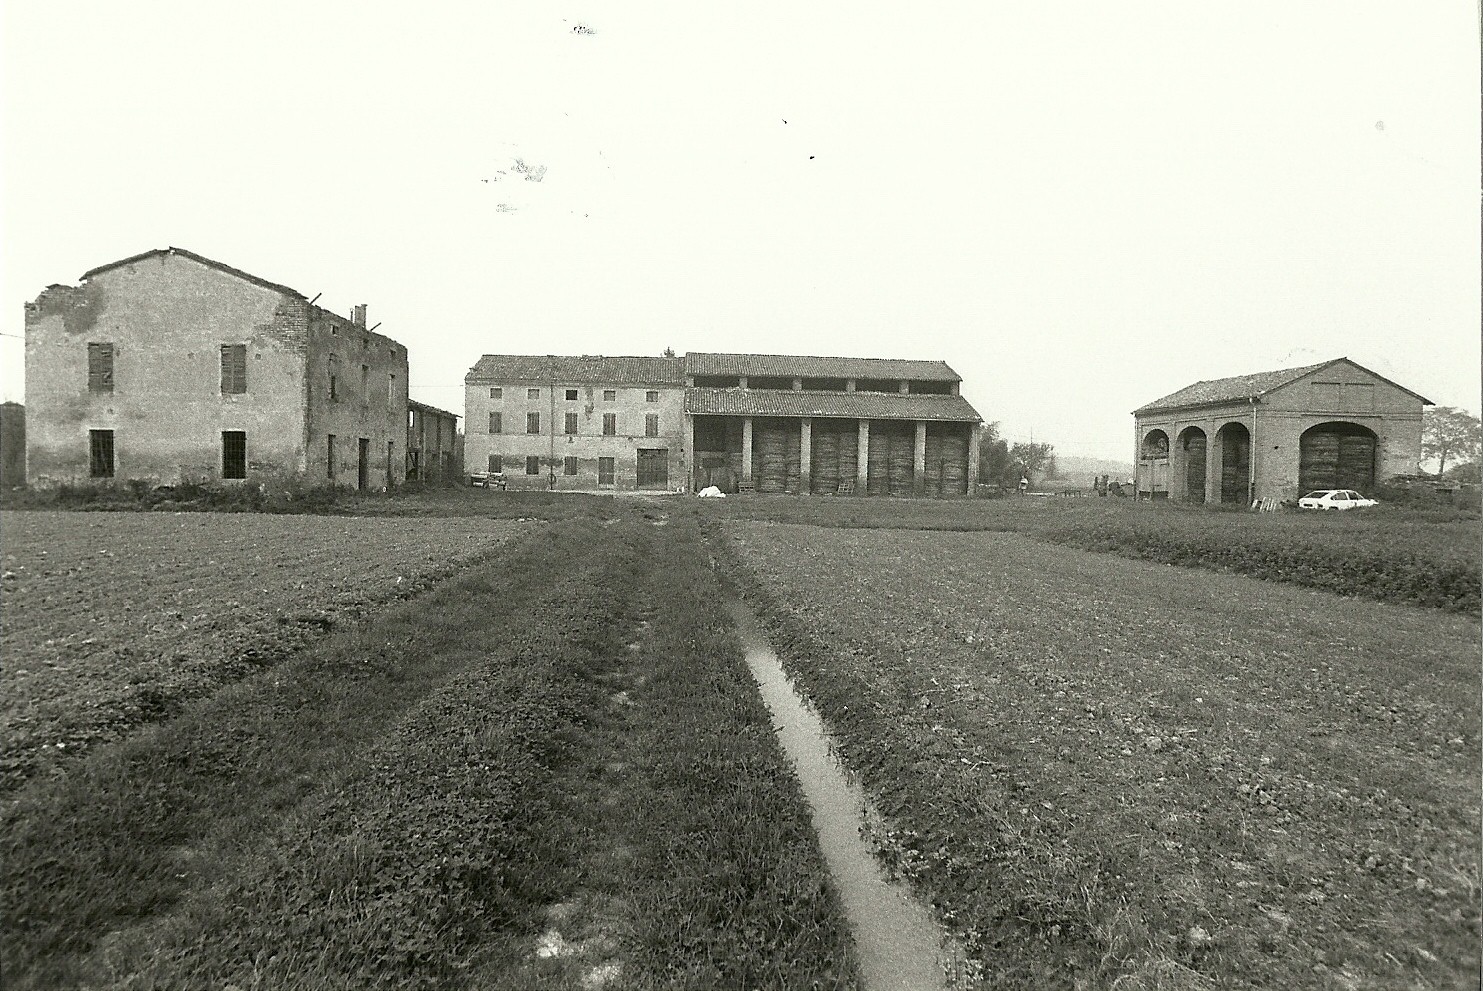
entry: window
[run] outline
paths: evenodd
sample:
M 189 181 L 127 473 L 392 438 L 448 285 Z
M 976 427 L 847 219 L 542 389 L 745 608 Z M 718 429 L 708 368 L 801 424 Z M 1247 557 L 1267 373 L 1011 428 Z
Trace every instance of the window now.
M 610 485 L 614 484 L 614 475 L 615 459 L 610 457 L 599 457 L 599 462 L 598 481 L 600 485 Z
M 575 476 L 578 472 L 578 459 L 575 457 L 566 457 L 563 459 L 564 473 L 567 476 Z
M 223 395 L 236 394 L 243 394 L 247 392 L 247 383 L 246 348 L 245 344 L 221 345 L 221 385 L 220 390 Z
M 526 430 L 528 434 L 536 434 L 540 433 L 540 414 L 537 412 L 527 412 L 527 423 Z
M 364 364 L 361 367 L 361 376 L 360 381 L 362 402 L 367 402 L 369 398 L 369 366 Z
M 489 388 L 489 398 L 494 399 L 502 399 L 502 388 L 500 387 Z
M 328 359 L 327 367 L 328 371 L 329 389 L 328 396 L 331 401 L 338 401 L 337 385 L 338 365 L 338 360 L 335 356 L 331 355 Z
M 222 431 L 222 479 L 246 479 L 246 433 L 242 431 Z
M 578 398 L 578 389 L 565 389 L 565 397 L 566 401 L 576 401 Z
M 574 412 L 569 412 L 565 414 L 564 430 L 565 434 L 572 435 L 578 433 L 578 415 Z
M 334 480 L 336 476 L 335 453 L 335 434 L 329 434 L 327 438 L 327 479 Z
M 114 388 L 114 363 L 114 345 L 110 343 L 88 343 L 88 389 L 93 392 L 112 392 Z
M 616 390 L 604 390 L 603 395 L 603 400 L 606 402 L 611 402 L 616 401 Z
M 498 434 L 502 432 L 502 413 L 498 412 L 491 412 L 489 415 L 489 421 L 488 432 L 491 434 Z
M 114 430 L 90 430 L 90 478 L 114 478 Z
M 527 393 L 527 398 L 533 400 L 540 398 L 540 388 L 528 388 Z
M 488 457 L 488 472 L 491 474 L 498 474 L 502 473 L 502 456 L 498 454 L 490 454 Z
M 396 377 L 394 373 L 388 373 L 388 389 L 387 406 L 389 410 L 394 409 L 395 405 L 394 401 L 396 394 Z
M 648 437 L 657 437 L 659 434 L 659 416 L 656 414 L 647 414 L 645 418 L 645 435 Z
M 650 390 L 646 392 L 646 402 L 651 403 L 657 403 L 659 400 L 659 392 L 655 390 Z
M 538 475 L 540 471 L 539 456 L 526 456 L 525 474 L 530 475 Z
M 616 413 L 605 413 L 603 416 L 603 434 L 607 436 L 612 436 L 616 435 Z

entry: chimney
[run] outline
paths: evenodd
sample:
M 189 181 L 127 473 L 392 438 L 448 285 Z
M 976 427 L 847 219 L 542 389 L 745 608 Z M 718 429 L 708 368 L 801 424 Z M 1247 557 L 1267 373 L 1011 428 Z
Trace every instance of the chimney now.
M 365 327 L 367 320 L 367 304 L 355 304 L 352 309 L 352 321 L 356 326 Z

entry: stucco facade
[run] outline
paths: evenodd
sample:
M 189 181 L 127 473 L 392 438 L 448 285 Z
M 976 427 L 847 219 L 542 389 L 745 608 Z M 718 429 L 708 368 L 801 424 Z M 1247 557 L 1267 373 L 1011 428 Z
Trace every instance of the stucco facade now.
M 1364 490 L 1392 476 L 1417 472 L 1421 454 L 1422 411 L 1431 402 L 1344 357 L 1318 365 L 1198 383 L 1135 411 L 1135 445 L 1138 497 L 1190 502 L 1247 504 L 1258 499 L 1294 500 L 1312 488 L 1345 487 Z
M 380 488 L 401 474 L 388 470 L 405 439 L 406 351 L 396 342 L 310 303 L 299 293 L 178 248 L 149 252 L 86 272 L 77 287 L 53 285 L 26 307 L 27 479 L 32 485 L 134 479 L 165 485 L 188 481 L 263 481 L 289 478 L 330 479 L 328 435 L 335 434 L 356 459 L 348 484 L 361 482 L 360 449 L 366 450 L 365 487 Z M 355 371 L 341 377 L 335 398 L 330 398 L 327 377 L 332 355 Z
M 465 428 L 465 470 L 502 472 L 512 487 L 533 487 L 559 490 L 673 490 L 684 487 L 689 465 L 683 425 L 683 366 L 677 358 L 485 355 L 466 377 Z

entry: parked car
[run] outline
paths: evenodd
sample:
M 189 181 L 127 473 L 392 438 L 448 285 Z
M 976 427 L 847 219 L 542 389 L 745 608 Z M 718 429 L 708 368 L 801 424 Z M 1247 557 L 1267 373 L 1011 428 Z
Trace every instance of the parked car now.
M 1358 492 L 1351 490 L 1319 490 L 1306 494 L 1298 500 L 1298 507 L 1304 509 L 1343 510 L 1375 506 L 1379 504 L 1377 500 L 1365 498 Z

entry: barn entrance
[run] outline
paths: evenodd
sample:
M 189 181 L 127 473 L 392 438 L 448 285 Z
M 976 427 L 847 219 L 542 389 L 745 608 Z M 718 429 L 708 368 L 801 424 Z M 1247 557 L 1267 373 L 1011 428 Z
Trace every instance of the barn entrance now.
M 810 491 L 815 494 L 836 494 L 841 482 L 853 482 L 857 474 L 858 446 L 858 421 L 851 419 L 827 419 L 815 417 L 811 422 Z
M 968 454 L 971 431 L 958 424 L 929 423 L 926 430 L 925 465 L 926 494 L 936 497 L 966 495 Z
M 1221 481 L 1220 502 L 1245 504 L 1250 494 L 1250 432 L 1243 423 L 1226 423 L 1218 433 L 1221 455 Z
M 1197 427 L 1188 427 L 1179 434 L 1179 446 L 1183 455 L 1184 467 L 1184 501 L 1194 503 L 1205 503 L 1206 497 L 1207 439 L 1204 431 Z
M 1372 430 L 1354 423 L 1337 421 L 1315 425 L 1300 436 L 1299 483 L 1300 494 L 1323 489 L 1354 489 L 1366 495 L 1372 492 L 1375 479 L 1376 434 Z
M 668 484 L 668 448 L 658 449 L 638 449 L 636 462 L 637 486 L 641 488 L 666 488 Z
M 753 471 L 757 493 L 798 493 L 801 475 L 801 441 L 799 420 L 788 418 L 758 417 L 753 419 Z
M 868 467 L 867 489 L 869 495 L 912 496 L 915 455 L 915 424 L 909 421 L 873 420 L 870 427 L 867 463 Z

